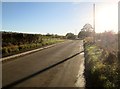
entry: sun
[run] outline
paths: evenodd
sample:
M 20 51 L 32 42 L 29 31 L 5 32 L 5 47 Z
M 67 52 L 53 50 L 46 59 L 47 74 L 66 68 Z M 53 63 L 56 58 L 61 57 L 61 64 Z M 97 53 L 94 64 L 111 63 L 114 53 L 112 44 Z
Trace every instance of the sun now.
M 114 32 L 118 31 L 117 27 L 119 26 L 117 26 L 118 20 L 118 11 L 117 4 L 106 4 L 108 5 L 104 5 L 97 7 L 96 8 L 96 13 L 95 17 L 96 25 L 96 32 L 102 32 L 110 30 L 113 30 Z

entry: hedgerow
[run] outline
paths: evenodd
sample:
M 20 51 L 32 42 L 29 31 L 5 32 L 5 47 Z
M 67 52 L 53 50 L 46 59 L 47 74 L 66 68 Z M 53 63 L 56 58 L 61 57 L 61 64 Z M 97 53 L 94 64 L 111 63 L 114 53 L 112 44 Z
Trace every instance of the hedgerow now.
M 85 71 L 86 81 L 87 81 L 86 83 L 86 87 L 101 87 L 106 89 L 113 88 L 119 88 L 120 86 L 120 70 L 118 60 L 117 61 L 118 56 L 113 53 L 110 52 L 106 50 L 101 48 L 94 43 L 90 42 L 86 42 L 84 45 L 85 51 L 85 59 L 86 57 L 85 64 L 85 69 L 86 67 Z
M 2 57 L 3 57 L 15 54 L 29 50 L 37 48 L 48 45 L 63 41 L 64 36 L 63 38 L 63 36 L 54 35 L 46 34 L 48 35 L 34 34 L 30 34 L 20 33 L 6 32 L 2 32 Z

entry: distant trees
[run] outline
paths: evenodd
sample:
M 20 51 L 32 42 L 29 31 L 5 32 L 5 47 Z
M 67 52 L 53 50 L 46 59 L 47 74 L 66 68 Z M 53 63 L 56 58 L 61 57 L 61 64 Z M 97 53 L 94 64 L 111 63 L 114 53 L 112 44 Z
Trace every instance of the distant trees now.
M 78 34 L 78 38 L 83 39 L 86 37 L 92 37 L 94 34 L 93 28 L 91 24 L 85 24 L 81 30 Z
M 67 33 L 66 36 L 67 39 L 75 39 L 77 37 L 72 33 Z
M 48 33 L 44 36 L 54 38 L 58 38 L 65 39 L 65 36 L 61 35 L 53 34 Z

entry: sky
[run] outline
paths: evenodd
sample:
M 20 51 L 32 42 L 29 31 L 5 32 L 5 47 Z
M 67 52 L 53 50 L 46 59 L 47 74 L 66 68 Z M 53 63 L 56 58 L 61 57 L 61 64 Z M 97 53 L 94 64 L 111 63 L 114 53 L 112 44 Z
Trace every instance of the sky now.
M 22 32 L 27 33 L 35 33 L 46 34 L 48 33 L 53 34 L 64 35 L 69 32 L 71 32 L 75 34 L 79 34 L 78 33 L 86 23 L 91 23 L 89 24 L 93 25 L 93 3 L 91 2 L 2 2 L 2 31 Z M 118 10 L 117 3 L 105 3 L 97 2 L 95 7 L 96 11 L 95 10 L 96 16 L 96 32 L 101 32 L 107 30 L 112 30 L 116 31 L 119 29 L 117 28 L 118 22 Z

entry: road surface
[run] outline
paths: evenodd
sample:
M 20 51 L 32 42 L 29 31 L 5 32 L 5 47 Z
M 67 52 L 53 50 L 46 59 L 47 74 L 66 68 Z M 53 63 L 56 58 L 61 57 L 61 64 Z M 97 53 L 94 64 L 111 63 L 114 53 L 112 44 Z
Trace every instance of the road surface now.
M 80 51 L 83 51 L 83 45 L 82 41 L 78 40 L 74 40 L 76 41 L 67 41 L 63 43 L 61 43 L 53 47 L 27 55 L 17 58 L 14 60 L 3 63 L 2 68 L 2 72 L 3 76 L 2 77 L 3 83 L 3 87 L 83 87 L 85 86 L 85 82 L 83 74 L 84 70 L 84 53 Z

